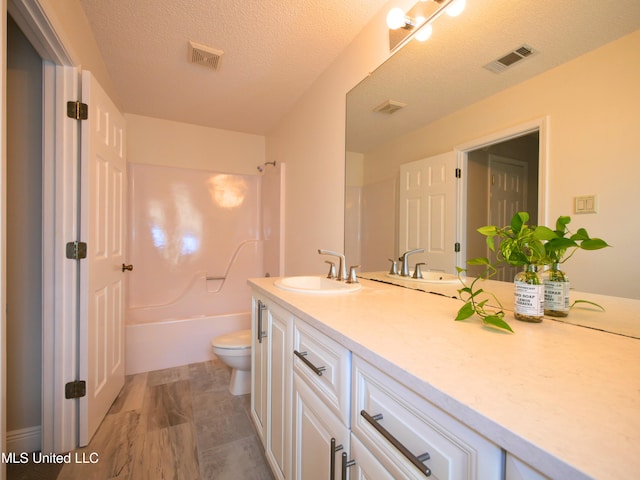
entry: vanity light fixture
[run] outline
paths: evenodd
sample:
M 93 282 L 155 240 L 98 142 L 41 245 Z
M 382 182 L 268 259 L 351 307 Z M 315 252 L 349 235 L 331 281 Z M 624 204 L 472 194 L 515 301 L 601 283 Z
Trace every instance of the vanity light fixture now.
M 406 12 L 401 7 L 394 7 L 388 13 L 386 19 L 387 25 L 390 30 L 390 46 L 392 50 L 407 41 L 412 34 L 415 39 L 419 41 L 426 41 L 431 35 L 433 31 L 432 23 L 443 11 L 452 17 L 460 15 L 466 6 L 466 0 L 420 0 L 416 5 Z M 403 31 L 405 33 L 395 33 Z
M 454 17 L 459 16 L 464 10 L 466 6 L 466 0 L 454 0 L 445 10 L 445 11 L 449 16 Z
M 433 31 L 432 25 L 429 22 L 429 24 L 422 26 L 415 34 L 414 38 L 421 42 L 428 40 L 430 38 Z M 425 17 L 417 17 L 416 20 L 420 20 L 419 25 L 422 25 L 425 21 Z
M 393 7 L 388 13 L 386 19 L 387 25 L 389 29 L 394 30 L 401 28 L 409 30 L 416 26 L 415 20 L 407 16 L 403 10 L 399 7 Z

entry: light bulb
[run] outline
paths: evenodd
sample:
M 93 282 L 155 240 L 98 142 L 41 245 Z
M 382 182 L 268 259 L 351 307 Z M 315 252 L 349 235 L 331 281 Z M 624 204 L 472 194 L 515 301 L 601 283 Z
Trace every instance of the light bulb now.
M 406 26 L 406 17 L 404 12 L 400 7 L 395 7 L 390 10 L 387 15 L 386 19 L 388 27 L 393 30 Z
M 425 25 L 418 30 L 415 35 L 415 39 L 422 42 L 428 40 L 430 37 L 432 33 L 433 29 L 431 24 L 427 24 L 429 25 Z M 423 21 L 424 23 L 424 18 Z
M 461 14 L 464 10 L 466 6 L 466 0 L 455 0 L 446 8 L 445 12 L 450 16 L 455 17 Z

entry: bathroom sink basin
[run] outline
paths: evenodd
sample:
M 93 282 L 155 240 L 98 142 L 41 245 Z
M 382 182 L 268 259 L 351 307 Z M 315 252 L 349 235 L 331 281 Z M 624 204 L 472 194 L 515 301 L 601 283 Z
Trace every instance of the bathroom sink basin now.
M 424 278 L 420 279 L 415 279 L 411 277 L 403 277 L 399 275 L 394 275 L 390 273 L 386 273 L 388 277 L 402 280 L 406 281 L 428 283 L 441 283 L 447 284 L 460 282 L 456 274 L 452 274 L 441 272 L 432 271 L 424 272 L 423 270 L 422 274 Z M 413 273 L 411 271 L 411 276 Z
M 348 284 L 344 282 L 317 276 L 296 276 L 292 277 L 285 277 L 277 280 L 273 283 L 277 287 L 284 290 L 300 293 L 313 294 L 341 294 L 350 293 L 358 290 L 362 287 L 358 283 Z

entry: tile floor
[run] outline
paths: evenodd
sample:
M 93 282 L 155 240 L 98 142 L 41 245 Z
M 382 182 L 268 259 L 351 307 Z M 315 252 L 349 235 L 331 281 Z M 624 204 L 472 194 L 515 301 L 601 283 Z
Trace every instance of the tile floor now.
M 273 478 L 264 456 L 263 450 L 249 417 L 250 395 L 232 396 L 227 389 L 230 371 L 218 360 L 140 374 L 127 377 L 124 388 L 88 446 L 72 453 L 80 458 L 99 458 L 96 464 L 66 463 L 57 476 L 58 480 L 102 479 L 135 480 L 145 479 L 206 480 L 265 480 Z M 8 480 L 57 478 L 51 466 L 50 477 L 43 472 L 37 477 L 21 476 L 16 472 L 8 472 Z

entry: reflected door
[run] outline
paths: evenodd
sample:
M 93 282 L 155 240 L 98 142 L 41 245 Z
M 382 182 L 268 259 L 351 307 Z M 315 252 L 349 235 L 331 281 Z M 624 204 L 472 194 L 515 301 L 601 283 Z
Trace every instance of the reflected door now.
M 487 225 L 509 225 L 512 217 L 515 213 L 527 210 L 528 163 L 495 155 L 489 155 L 489 216 Z M 519 269 L 513 266 L 505 266 L 498 269 L 495 280 L 512 281 Z
M 454 151 L 401 165 L 400 174 L 400 194 L 399 237 L 400 253 L 417 248 L 424 248 L 425 253 L 412 256 L 411 260 L 412 266 L 419 262 L 426 263 L 426 270 L 455 273 L 456 179 L 455 175 L 456 155 Z

